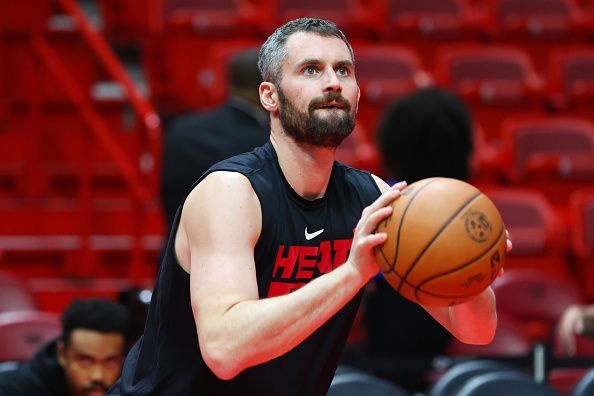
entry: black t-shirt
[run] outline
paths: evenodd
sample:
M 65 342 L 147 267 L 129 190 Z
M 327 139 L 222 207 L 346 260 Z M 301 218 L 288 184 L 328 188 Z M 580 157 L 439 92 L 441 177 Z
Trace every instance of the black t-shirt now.
M 0 373 L 0 396 L 65 396 L 69 395 L 68 387 L 65 378 L 63 368 L 58 364 L 56 347 L 57 339 L 41 347 L 31 361 L 21 364 L 17 370 Z
M 266 363 L 247 369 L 231 380 L 219 380 L 205 364 L 200 354 L 195 325 L 190 303 L 189 274 L 185 272 L 175 259 L 174 246 L 175 233 L 171 232 L 151 303 L 144 336 L 131 351 L 126 359 L 121 378 L 110 392 L 114 395 L 325 395 L 329 386 L 361 298 L 361 292 L 309 337 L 291 351 Z M 253 151 L 231 158 L 213 166 L 207 173 L 222 170 L 240 172 L 248 178 L 259 199 L 262 213 L 262 231 L 254 252 L 260 298 L 286 294 L 302 286 L 314 278 L 345 262 L 349 252 L 354 229 L 364 207 L 372 203 L 381 194 L 370 173 L 353 169 L 335 161 L 325 197 L 312 201 L 302 198 L 292 189 L 282 174 L 273 146 L 269 142 Z M 181 210 L 177 211 L 173 230 L 177 229 Z

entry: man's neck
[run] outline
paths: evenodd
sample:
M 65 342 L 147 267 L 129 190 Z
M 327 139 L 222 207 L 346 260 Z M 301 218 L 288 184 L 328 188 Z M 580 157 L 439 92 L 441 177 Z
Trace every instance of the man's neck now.
M 334 161 L 335 149 L 310 146 L 294 142 L 293 139 L 282 131 L 276 132 L 272 131 L 271 140 L 277 154 L 280 167 L 285 177 L 295 192 L 304 198 L 310 200 L 317 199 L 323 197 L 326 191 L 331 174 Z

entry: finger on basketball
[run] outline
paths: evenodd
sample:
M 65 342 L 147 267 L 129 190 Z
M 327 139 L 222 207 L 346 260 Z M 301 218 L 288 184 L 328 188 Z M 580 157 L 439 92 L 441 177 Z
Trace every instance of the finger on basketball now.
M 509 252 L 512 250 L 513 246 L 513 244 L 509 236 L 509 234 L 508 230 L 505 231 L 506 235 L 506 251 Z
M 396 183 L 391 187 L 393 190 L 397 190 L 402 191 L 407 186 L 407 182 L 406 181 L 402 181 L 397 183 Z
M 369 248 L 373 248 L 383 243 L 384 243 L 387 238 L 388 237 L 386 233 L 380 232 L 382 233 L 374 233 L 366 235 L 360 242 L 360 244 Z
M 385 192 L 369 207 L 372 213 L 378 209 L 382 207 L 386 207 L 387 206 L 401 195 L 401 191 L 398 189 L 390 189 Z
M 369 216 L 367 220 L 363 225 L 362 232 L 366 234 L 373 234 L 377 228 L 380 222 L 392 214 L 393 208 L 390 206 L 385 206 L 375 211 Z

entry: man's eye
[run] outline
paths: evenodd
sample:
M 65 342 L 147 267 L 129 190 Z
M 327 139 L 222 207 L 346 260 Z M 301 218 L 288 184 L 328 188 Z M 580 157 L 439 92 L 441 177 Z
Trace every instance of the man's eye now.
M 304 73 L 307 75 L 312 75 L 316 73 L 316 69 L 312 66 L 309 66 L 304 69 Z
M 110 369 L 119 367 L 121 363 L 122 359 L 113 357 L 108 359 L 104 362 L 104 366 L 107 368 L 111 368 Z
M 341 76 L 345 76 L 349 75 L 349 71 L 348 69 L 344 67 L 341 67 L 337 69 L 336 73 Z
M 89 357 L 83 356 L 79 356 L 76 360 L 80 366 L 87 367 L 91 366 L 93 364 L 93 360 Z

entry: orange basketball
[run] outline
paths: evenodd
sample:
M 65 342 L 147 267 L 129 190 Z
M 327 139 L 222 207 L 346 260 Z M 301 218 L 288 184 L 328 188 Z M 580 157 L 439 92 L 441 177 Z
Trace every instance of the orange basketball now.
M 445 178 L 427 178 L 409 185 L 393 203 L 393 213 L 379 225 L 376 231 L 388 233 L 388 240 L 376 249 L 375 256 L 384 276 L 394 289 L 410 300 L 426 305 L 443 306 L 466 301 L 487 288 L 497 276 L 506 259 L 506 239 L 504 223 L 501 216 L 491 200 L 473 186 L 460 180 Z

